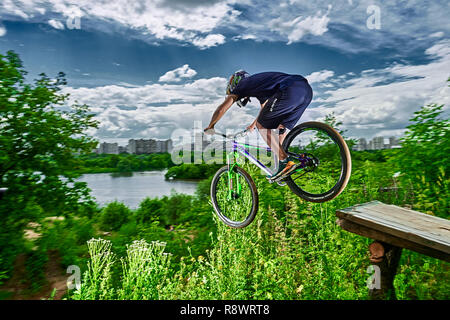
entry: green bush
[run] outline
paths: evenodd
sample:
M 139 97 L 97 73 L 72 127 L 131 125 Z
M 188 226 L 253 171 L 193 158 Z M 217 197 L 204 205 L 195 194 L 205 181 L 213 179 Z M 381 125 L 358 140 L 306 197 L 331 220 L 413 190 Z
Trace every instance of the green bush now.
M 216 164 L 211 165 L 205 164 L 184 164 L 183 164 L 169 168 L 164 177 L 167 179 L 175 178 L 173 179 L 206 179 L 215 173 L 221 166 Z
M 443 105 L 432 104 L 423 107 L 418 111 L 414 113 L 414 117 L 410 121 L 413 123 L 407 127 L 407 131 L 402 139 L 401 147 L 401 152 L 396 153 L 391 159 L 390 162 L 401 174 L 399 178 L 403 188 L 411 189 L 414 195 L 414 199 L 413 208 L 432 214 L 446 218 L 450 217 L 448 200 L 449 198 L 450 176 L 450 119 L 442 119 L 443 109 Z
M 163 206 L 163 202 L 156 198 L 151 198 L 147 197 L 141 202 L 135 214 L 135 218 L 137 222 L 143 224 L 150 223 L 154 221 L 159 221 L 161 214 L 161 209 Z
M 74 219 L 71 223 L 71 226 L 67 226 L 76 236 L 76 243 L 79 245 L 83 245 L 90 239 L 94 236 L 94 231 L 93 227 L 92 220 L 89 219 L 85 217 L 82 217 L 78 219 Z
M 107 231 L 115 231 L 119 230 L 122 225 L 128 221 L 131 214 L 131 210 L 126 206 L 122 203 L 115 201 L 110 203 L 101 211 L 100 218 L 100 229 Z

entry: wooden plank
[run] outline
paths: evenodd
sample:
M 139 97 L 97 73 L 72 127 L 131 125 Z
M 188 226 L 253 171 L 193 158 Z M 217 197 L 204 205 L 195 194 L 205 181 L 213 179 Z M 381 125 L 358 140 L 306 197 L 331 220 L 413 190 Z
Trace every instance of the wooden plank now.
M 450 254 L 450 242 L 449 237 L 445 235 L 445 233 L 450 234 L 450 231 L 444 228 L 440 228 L 439 225 L 433 226 L 424 224 L 424 222 L 416 219 L 411 218 L 410 223 L 409 224 L 405 223 L 403 219 L 396 219 L 391 214 L 381 218 L 375 216 L 369 212 L 359 212 L 358 214 L 345 216 L 347 219 L 378 230 L 404 237 L 407 239 L 438 248 L 444 251 L 448 251 Z
M 415 211 L 402 208 L 397 206 L 384 204 L 378 201 L 374 201 L 367 203 L 335 211 L 339 218 L 344 219 L 376 231 L 423 246 L 449 254 L 450 254 L 450 221 L 445 219 L 440 218 Z
M 338 216 L 347 218 L 361 223 L 376 229 L 376 225 L 382 230 L 387 228 L 411 233 L 413 237 L 418 235 L 425 238 L 429 238 L 434 242 L 441 243 L 448 247 L 450 240 L 450 221 L 410 210 L 390 205 L 383 204 L 377 201 L 342 210 L 338 210 Z
M 407 249 L 439 259 L 450 262 L 450 254 L 410 241 L 382 232 L 372 229 L 356 223 L 350 221 L 346 219 L 337 219 L 336 223 L 343 229 L 349 232 L 357 234 L 374 240 L 383 242 L 388 243 L 394 246 Z

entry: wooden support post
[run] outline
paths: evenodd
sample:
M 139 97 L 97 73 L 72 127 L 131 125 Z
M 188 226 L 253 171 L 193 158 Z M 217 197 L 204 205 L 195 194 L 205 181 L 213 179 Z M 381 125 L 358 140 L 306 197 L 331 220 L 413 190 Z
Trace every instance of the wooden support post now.
M 399 262 L 401 255 L 402 248 L 378 241 L 375 241 L 369 246 L 370 258 L 372 265 L 378 266 L 380 279 L 379 278 L 380 287 L 369 289 L 369 295 L 370 299 L 375 300 L 387 299 L 396 300 L 395 289 L 393 283 Z
M 8 189 L 9 188 L 0 188 L 0 200 L 1 200 Z

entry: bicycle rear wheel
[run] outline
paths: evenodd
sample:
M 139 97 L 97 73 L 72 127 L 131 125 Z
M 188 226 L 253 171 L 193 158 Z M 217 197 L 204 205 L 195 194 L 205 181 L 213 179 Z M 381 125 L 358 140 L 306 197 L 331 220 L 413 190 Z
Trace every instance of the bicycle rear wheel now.
M 299 164 L 299 168 L 289 177 L 285 181 L 291 190 L 300 197 L 308 201 L 315 202 L 325 202 L 333 199 L 339 195 L 345 188 L 349 180 L 351 172 L 351 159 L 350 152 L 347 145 L 341 135 L 329 125 L 318 122 L 306 122 L 297 126 L 288 134 L 283 143 L 284 150 Z
M 244 170 L 238 166 L 233 166 L 231 170 L 228 166 L 224 166 L 217 171 L 211 183 L 211 198 L 214 210 L 218 216 L 224 223 L 233 228 L 243 228 L 250 224 L 253 220 L 258 209 L 258 194 L 257 189 L 250 175 Z

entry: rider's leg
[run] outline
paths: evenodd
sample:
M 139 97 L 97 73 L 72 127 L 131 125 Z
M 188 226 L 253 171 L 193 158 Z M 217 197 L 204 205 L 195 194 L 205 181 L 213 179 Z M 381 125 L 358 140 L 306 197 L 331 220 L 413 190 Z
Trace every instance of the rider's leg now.
M 281 147 L 287 134 L 287 131 L 284 125 L 282 124 L 280 124 L 278 128 L 279 130 L 278 136 L 279 142 L 279 144 Z
M 274 153 L 278 155 L 279 160 L 283 161 L 287 158 L 287 154 L 284 151 L 282 147 L 282 141 L 284 140 L 285 132 L 282 136 L 283 136 L 281 141 L 281 135 L 275 134 L 274 135 L 272 131 L 273 130 L 264 128 L 257 120 L 256 124 L 257 128 L 264 140 Z
M 283 149 L 280 143 L 279 135 L 273 133 L 271 129 L 266 129 L 257 121 L 256 125 L 260 133 L 265 141 L 269 146 L 274 153 L 278 155 L 279 158 L 277 170 L 273 175 L 266 177 L 269 179 L 276 179 L 281 176 L 288 173 L 294 169 L 295 164 L 287 155 Z

